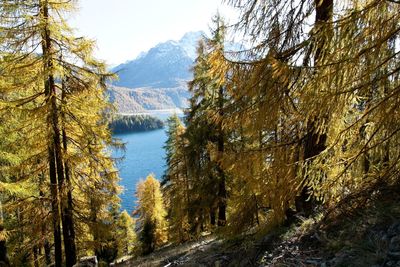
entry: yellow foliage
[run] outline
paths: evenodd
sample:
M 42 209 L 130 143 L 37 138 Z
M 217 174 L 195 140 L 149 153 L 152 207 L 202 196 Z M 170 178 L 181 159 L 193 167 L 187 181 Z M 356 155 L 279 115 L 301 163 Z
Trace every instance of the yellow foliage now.
M 160 187 L 159 181 L 151 174 L 146 177 L 146 179 L 138 183 L 136 192 L 137 200 L 137 212 L 139 216 L 138 222 L 143 232 L 144 223 L 148 222 L 152 223 L 154 227 L 153 231 L 154 237 L 153 241 L 156 248 L 166 243 L 168 238 L 167 231 L 168 224 L 165 218 L 167 214 L 164 206 L 163 197 Z

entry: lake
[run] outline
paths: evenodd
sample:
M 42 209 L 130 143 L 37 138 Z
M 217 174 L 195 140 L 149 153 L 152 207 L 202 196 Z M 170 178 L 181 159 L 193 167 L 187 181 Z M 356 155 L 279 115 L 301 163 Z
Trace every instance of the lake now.
M 126 154 L 123 160 L 117 164 L 118 170 L 119 168 L 121 180 L 120 184 L 124 187 L 124 193 L 120 195 L 122 202 L 122 209 L 126 209 L 129 213 L 133 210 L 136 199 L 134 195 L 137 183 L 142 179 L 145 179 L 147 175 L 151 173 L 155 174 L 156 178 L 160 179 L 164 172 L 165 166 L 165 152 L 163 147 L 167 137 L 164 129 L 153 131 L 115 135 L 115 137 L 121 139 L 126 145 L 126 149 L 125 153 L 120 152 L 116 155 Z
M 119 169 L 121 180 L 120 184 L 124 187 L 124 192 L 120 195 L 122 202 L 122 209 L 125 209 L 131 213 L 135 206 L 136 197 L 135 196 L 136 185 L 141 179 L 145 179 L 148 174 L 154 173 L 157 179 L 161 179 L 165 169 L 165 152 L 163 147 L 167 138 L 165 129 L 150 131 L 114 135 L 114 137 L 121 139 L 126 145 L 126 149 L 125 153 L 115 151 L 114 156 L 125 155 L 124 159 L 118 163 L 117 168 Z M 165 121 L 170 116 L 175 112 L 181 116 L 181 112 L 174 110 L 162 110 L 164 111 L 148 112 L 153 116 L 157 117 Z

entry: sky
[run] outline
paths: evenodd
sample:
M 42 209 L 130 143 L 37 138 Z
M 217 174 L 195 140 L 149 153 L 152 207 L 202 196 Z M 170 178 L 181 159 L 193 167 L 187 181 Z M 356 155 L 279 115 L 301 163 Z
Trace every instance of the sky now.
M 218 10 L 222 16 L 229 18 L 233 18 L 235 13 L 233 9 L 225 4 L 221 4 L 221 0 L 78 0 L 78 10 L 70 16 L 69 23 L 76 31 L 76 36 L 84 36 L 96 40 L 97 44 L 96 57 L 106 61 L 109 65 L 113 66 L 135 58 L 141 51 L 146 51 L 160 42 L 171 40 L 179 40 L 186 32 L 203 30 L 207 32 L 213 15 L 215 15 Z

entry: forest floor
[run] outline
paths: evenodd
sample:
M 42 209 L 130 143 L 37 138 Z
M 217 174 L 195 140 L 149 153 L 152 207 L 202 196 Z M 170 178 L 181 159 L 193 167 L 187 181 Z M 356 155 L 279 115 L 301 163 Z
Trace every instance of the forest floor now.
M 114 266 L 162 266 L 166 267 L 179 266 L 208 266 L 212 267 L 235 266 L 316 266 L 324 267 L 339 266 L 360 266 L 387 267 L 400 266 L 400 188 L 392 188 L 381 189 L 379 194 L 372 194 L 368 192 L 351 197 L 334 209 L 327 212 L 315 214 L 313 218 L 306 219 L 299 216 L 296 222 L 288 227 L 280 227 L 261 237 L 252 235 L 243 236 L 228 240 L 223 240 L 210 236 L 180 245 L 162 248 L 148 256 L 133 259 L 125 258 Z

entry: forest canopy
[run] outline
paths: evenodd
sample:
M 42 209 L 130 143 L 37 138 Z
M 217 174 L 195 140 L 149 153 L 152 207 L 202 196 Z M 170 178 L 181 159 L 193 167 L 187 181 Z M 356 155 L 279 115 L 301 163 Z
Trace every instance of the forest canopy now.
M 193 71 L 194 78 L 188 85 L 192 94 L 183 125 L 172 119 L 168 122 L 169 136 L 167 143 L 167 170 L 163 183 L 175 240 L 182 241 L 198 236 L 202 231 L 220 229 L 230 234 L 250 231 L 264 231 L 300 216 L 307 217 L 316 212 L 327 212 L 341 203 L 352 199 L 354 208 L 369 201 L 364 197 L 379 193 L 382 187 L 399 184 L 399 92 L 400 4 L 395 1 L 378 0 L 362 1 L 305 0 L 295 1 L 229 0 L 224 1 L 236 8 L 240 14 L 236 23 L 228 26 L 219 15 L 214 18 L 210 36 L 200 41 Z M 249 45 L 245 51 L 228 52 L 225 47 L 229 34 Z

